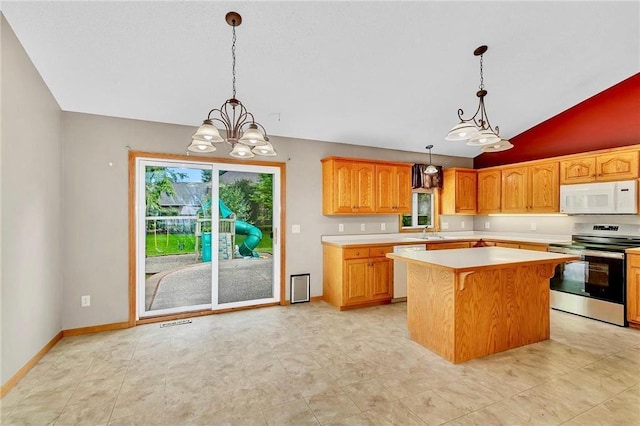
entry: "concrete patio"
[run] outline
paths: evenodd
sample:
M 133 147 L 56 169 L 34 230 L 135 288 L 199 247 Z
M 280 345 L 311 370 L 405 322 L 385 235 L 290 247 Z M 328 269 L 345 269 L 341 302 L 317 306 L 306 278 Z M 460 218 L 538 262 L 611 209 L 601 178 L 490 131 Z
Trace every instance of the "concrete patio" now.
M 146 259 L 146 274 L 153 274 L 146 279 L 145 299 L 147 310 L 158 310 L 176 307 L 191 306 L 211 303 L 211 262 L 204 263 L 197 260 L 193 254 L 150 257 Z M 261 253 L 259 258 L 238 258 L 219 262 L 219 303 L 225 303 L 273 297 L 273 260 L 271 255 L 267 253 Z

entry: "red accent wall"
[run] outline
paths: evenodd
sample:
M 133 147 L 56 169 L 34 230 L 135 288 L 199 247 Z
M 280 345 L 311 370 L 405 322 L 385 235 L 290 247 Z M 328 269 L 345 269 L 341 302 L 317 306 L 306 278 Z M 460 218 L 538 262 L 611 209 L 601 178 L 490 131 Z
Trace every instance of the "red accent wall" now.
M 484 153 L 474 158 L 474 168 L 490 167 L 526 161 L 636 144 L 640 144 L 640 72 L 629 78 L 510 139 L 514 146 L 511 150 L 495 153 Z

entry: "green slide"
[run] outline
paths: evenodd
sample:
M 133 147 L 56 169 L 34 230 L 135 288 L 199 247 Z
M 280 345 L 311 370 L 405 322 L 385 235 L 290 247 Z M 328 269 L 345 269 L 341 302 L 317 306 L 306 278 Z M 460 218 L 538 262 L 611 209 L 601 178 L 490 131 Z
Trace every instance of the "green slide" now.
M 239 253 L 243 256 L 259 257 L 258 253 L 253 251 L 259 244 L 262 238 L 262 233 L 260 229 L 253 225 L 241 220 L 236 220 L 235 225 L 236 234 L 243 235 L 247 235 L 247 237 L 239 247 Z M 219 202 L 220 218 L 229 218 L 233 213 L 220 199 Z

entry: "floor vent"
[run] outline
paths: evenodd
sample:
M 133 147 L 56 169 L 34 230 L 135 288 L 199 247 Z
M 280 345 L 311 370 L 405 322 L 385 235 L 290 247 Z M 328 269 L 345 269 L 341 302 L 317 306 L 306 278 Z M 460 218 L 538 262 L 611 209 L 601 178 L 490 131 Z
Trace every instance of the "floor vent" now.
M 191 319 L 183 319 L 185 320 L 180 320 L 164 323 L 160 324 L 160 328 L 175 326 L 180 325 L 189 324 L 193 323 Z
M 290 301 L 293 305 L 293 303 L 310 302 L 310 274 L 305 274 L 291 275 Z

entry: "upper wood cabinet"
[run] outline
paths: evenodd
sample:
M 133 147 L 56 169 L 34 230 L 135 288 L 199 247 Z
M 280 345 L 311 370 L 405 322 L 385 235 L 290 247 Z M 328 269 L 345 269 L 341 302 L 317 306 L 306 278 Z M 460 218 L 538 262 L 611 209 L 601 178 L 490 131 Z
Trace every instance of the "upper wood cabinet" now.
M 323 182 L 323 214 L 330 215 L 402 214 L 411 212 L 411 163 L 397 163 L 381 162 L 335 157 L 330 157 L 322 160 Z
M 539 163 L 527 166 L 508 167 L 502 168 L 501 207 L 502 213 L 554 213 L 559 211 L 559 163 L 555 161 Z
M 639 170 L 638 151 L 630 151 L 599 155 L 582 156 L 560 162 L 560 184 L 570 184 L 585 183 L 597 181 L 605 181 L 628 180 L 639 178 Z
M 501 170 L 489 170 L 483 171 L 481 170 L 477 172 L 477 214 L 501 213 Z
M 411 168 L 406 166 L 401 166 L 381 164 L 376 164 L 375 168 L 376 184 L 376 213 L 385 213 L 396 214 L 411 213 L 411 193 L 412 189 L 411 182 Z
M 477 184 L 477 173 L 474 169 L 453 168 L 443 170 L 443 187 L 441 195 L 441 214 L 476 214 Z

